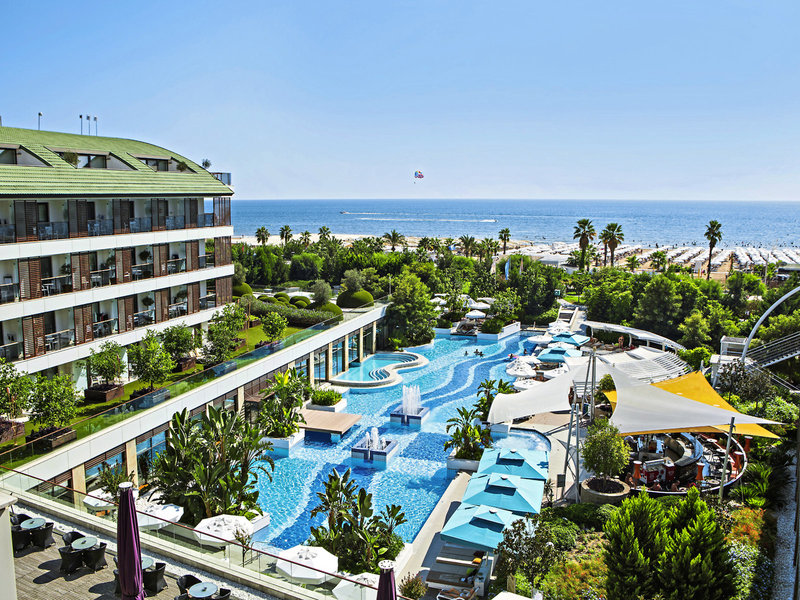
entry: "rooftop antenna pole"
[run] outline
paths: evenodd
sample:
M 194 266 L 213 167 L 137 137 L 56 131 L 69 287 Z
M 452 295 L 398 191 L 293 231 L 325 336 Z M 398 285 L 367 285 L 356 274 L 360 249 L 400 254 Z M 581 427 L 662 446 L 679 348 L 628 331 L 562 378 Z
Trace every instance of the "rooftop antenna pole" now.
M 79 115 L 81 126 L 81 135 L 83 135 L 83 114 Z
M 94 116 L 95 132 L 96 137 L 98 135 L 97 130 L 97 116 Z
M 38 130 L 42 129 L 41 128 L 41 119 L 44 113 L 40 112 L 38 114 Z

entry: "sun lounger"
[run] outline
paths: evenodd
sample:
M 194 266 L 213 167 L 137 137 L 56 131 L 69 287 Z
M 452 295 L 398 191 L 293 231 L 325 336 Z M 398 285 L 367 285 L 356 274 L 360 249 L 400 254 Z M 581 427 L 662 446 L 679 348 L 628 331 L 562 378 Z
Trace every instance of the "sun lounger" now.
M 447 588 L 440 591 L 437 595 L 437 600 L 471 600 L 476 594 L 476 590 L 473 586 L 469 588 Z
M 475 575 L 477 574 L 477 567 L 460 567 L 452 565 L 444 565 L 430 570 L 426 578 L 426 582 L 430 587 L 438 589 L 451 588 L 455 587 L 458 588 L 469 587 L 473 585 Z

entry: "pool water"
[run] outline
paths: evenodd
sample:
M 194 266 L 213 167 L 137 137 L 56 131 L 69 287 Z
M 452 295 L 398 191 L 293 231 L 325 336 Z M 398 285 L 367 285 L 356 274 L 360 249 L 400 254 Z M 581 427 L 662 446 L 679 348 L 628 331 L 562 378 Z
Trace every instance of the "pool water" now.
M 403 373 L 403 385 L 419 385 L 423 404 L 432 410 L 420 431 L 390 423 L 390 412 L 401 404 L 402 386 L 373 390 L 352 390 L 347 393 L 347 412 L 364 416 L 339 443 L 332 443 L 322 436 L 316 439 L 308 433 L 304 444 L 294 448 L 291 457 L 277 458 L 271 481 L 263 475 L 258 482 L 260 506 L 271 515 L 271 524 L 255 533 L 254 542 L 260 547 L 285 549 L 304 542 L 310 536 L 310 528 L 322 522 L 322 515 L 311 518 L 311 510 L 318 505 L 317 493 L 322 491 L 329 474 L 335 468 L 341 473 L 352 467 L 353 480 L 372 494 L 376 512 L 391 503 L 402 505 L 408 522 L 398 528 L 398 533 L 407 543 L 414 539 L 449 483 L 443 444 L 449 437 L 445 430 L 447 420 L 455 414 L 456 408 L 474 404 L 479 383 L 485 379 L 509 380 L 505 370 L 508 353 L 521 354 L 524 340 L 517 334 L 501 341 L 476 343 L 473 339 L 453 337 L 436 338 L 432 346 L 414 350 L 428 358 L 429 363 L 420 369 Z M 351 465 L 350 448 L 365 436 L 370 427 L 378 427 L 381 436 L 397 441 L 400 449 L 384 470 Z M 508 437 L 495 438 L 495 446 L 548 450 L 550 445 L 545 437 L 534 433 L 513 431 Z M 481 359 L 473 353 L 477 347 L 485 354 Z
M 336 376 L 335 380 L 340 381 L 357 382 L 374 381 L 387 378 L 390 374 L 383 367 L 390 365 L 400 364 L 408 362 L 412 362 L 416 359 L 412 354 L 399 353 L 379 353 L 369 356 L 358 364 L 353 365 L 346 371 Z

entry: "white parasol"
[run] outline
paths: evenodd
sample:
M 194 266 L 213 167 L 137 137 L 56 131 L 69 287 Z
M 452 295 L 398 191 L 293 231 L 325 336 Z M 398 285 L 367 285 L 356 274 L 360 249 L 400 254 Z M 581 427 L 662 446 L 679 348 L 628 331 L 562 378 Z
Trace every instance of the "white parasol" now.
M 317 584 L 322 583 L 330 578 L 324 573 L 335 573 L 338 569 L 338 558 L 321 547 L 298 545 L 282 552 L 278 555 L 284 560 L 277 560 L 276 568 L 280 573 L 295 582 Z
M 479 310 L 472 310 L 468 312 L 467 312 L 465 316 L 465 318 L 470 319 L 481 319 L 486 317 L 485 313 Z
M 485 302 L 473 301 L 468 302 L 468 308 L 478 310 L 484 311 L 490 309 L 491 305 Z
M 217 546 L 221 546 L 225 544 L 224 540 L 235 542 L 238 535 L 251 536 L 254 532 L 254 528 L 251 522 L 245 517 L 225 514 L 209 518 L 204 519 L 197 524 L 193 530 L 194 535 L 201 545 Z
M 362 573 L 354 576 L 348 576 L 349 581 L 345 580 L 341 580 L 333 590 L 334 596 L 339 600 L 377 600 L 377 589 L 372 589 L 378 587 L 379 577 L 377 574 L 369 573 Z M 354 581 L 359 583 L 352 583 Z
M 532 377 L 536 375 L 536 371 L 527 363 L 522 361 L 520 358 L 517 358 L 510 362 L 506 368 L 506 373 L 511 376 L 516 377 Z

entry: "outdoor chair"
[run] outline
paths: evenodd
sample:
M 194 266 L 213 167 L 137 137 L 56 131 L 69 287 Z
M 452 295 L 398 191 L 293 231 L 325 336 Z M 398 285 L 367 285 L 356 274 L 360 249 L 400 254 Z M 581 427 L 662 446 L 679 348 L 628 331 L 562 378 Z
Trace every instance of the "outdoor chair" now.
M 221 588 L 218 593 L 219 594 L 214 595 L 212 600 L 229 600 L 231 595 L 231 590 L 229 589 Z
M 118 569 L 114 569 L 113 574 L 114 572 L 114 579 L 115 587 L 114 594 L 117 595 L 121 595 L 121 588 L 119 578 L 119 573 Z M 115 563 L 116 561 L 116 556 L 115 558 Z
M 42 528 L 35 529 L 30 532 L 31 541 L 33 545 L 42 549 L 47 548 L 55 543 L 52 534 L 54 523 L 52 522 L 47 522 Z
M 12 536 L 12 541 L 14 552 L 18 552 L 24 550 L 30 543 L 30 532 L 19 527 L 19 525 L 14 525 L 11 530 Z
M 103 542 L 94 548 L 83 551 L 83 563 L 90 569 L 95 572 L 107 566 L 107 562 L 105 556 L 107 543 Z
M 74 550 L 69 546 L 57 548 L 61 556 L 61 564 L 59 570 L 65 574 L 69 574 L 74 572 L 80 568 L 83 562 L 83 551 L 79 550 Z
M 198 583 L 202 583 L 200 579 L 190 574 L 180 576 L 176 582 L 182 594 L 185 594 L 190 587 Z
M 191 598 L 188 593 L 183 593 L 179 595 L 174 597 L 174 600 L 191 600 Z
M 167 587 L 167 583 L 164 577 L 166 563 L 161 562 L 157 562 L 153 569 L 143 570 L 143 584 L 146 591 L 156 594 Z
M 17 520 L 17 524 L 12 522 L 12 524 L 16 524 L 18 525 L 27 520 L 31 518 L 30 515 L 23 513 L 18 513 L 20 514 L 15 514 Z
M 62 538 L 65 546 L 69 546 L 76 540 L 86 536 L 76 531 L 72 531 L 62 535 Z

